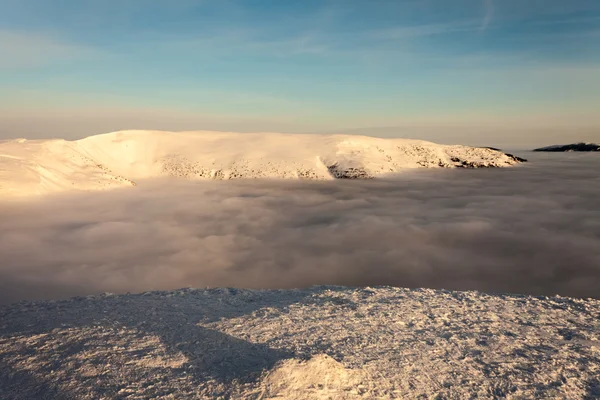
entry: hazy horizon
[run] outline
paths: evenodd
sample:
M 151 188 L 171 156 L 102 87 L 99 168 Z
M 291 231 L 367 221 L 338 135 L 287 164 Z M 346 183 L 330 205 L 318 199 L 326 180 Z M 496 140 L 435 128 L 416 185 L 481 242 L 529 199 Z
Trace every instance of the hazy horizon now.
M 459 144 L 480 147 L 494 147 L 512 151 L 526 151 L 541 147 L 558 144 L 566 144 L 584 142 L 600 143 L 600 129 L 584 128 L 575 130 L 566 128 L 498 129 L 487 129 L 468 127 L 457 128 L 400 126 L 396 127 L 371 127 L 324 130 L 326 131 L 268 130 L 239 129 L 244 126 L 237 127 L 238 129 L 226 129 L 229 125 L 223 126 L 208 124 L 199 127 L 193 124 L 177 123 L 131 125 L 127 124 L 118 125 L 106 124 L 103 129 L 96 129 L 92 126 L 85 126 L 85 120 L 76 125 L 81 128 L 61 129 L 47 129 L 39 130 L 26 127 L 14 129 L 9 123 L 8 127 L 0 128 L 0 141 L 25 138 L 32 140 L 60 139 L 71 140 L 76 140 L 91 136 L 126 130 L 141 130 L 174 132 L 185 131 L 199 131 L 234 132 L 248 133 L 267 132 L 302 134 L 341 134 L 360 135 L 384 138 L 400 138 L 424 140 L 442 144 Z M 569 131 L 569 137 L 565 137 L 565 131 Z M 533 137 L 529 136 L 531 132 L 537 133 Z M 29 121 L 37 125 L 39 121 Z M 490 131 L 494 134 L 489 136 Z

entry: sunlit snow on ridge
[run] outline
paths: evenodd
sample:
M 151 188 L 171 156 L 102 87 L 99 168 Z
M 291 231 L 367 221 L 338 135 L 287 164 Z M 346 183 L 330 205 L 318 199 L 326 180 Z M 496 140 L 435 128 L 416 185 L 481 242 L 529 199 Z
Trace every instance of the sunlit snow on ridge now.
M 78 190 L 100 190 L 131 186 L 141 179 L 164 177 L 228 180 L 232 179 L 265 178 L 319 180 L 329 180 L 337 178 L 361 179 L 378 177 L 416 168 L 495 167 L 511 166 L 520 163 L 516 158 L 492 149 L 441 145 L 425 141 L 404 139 L 385 139 L 362 136 L 342 135 L 309 135 L 265 133 L 128 131 L 123 131 L 89 137 L 76 141 L 54 140 L 14 140 L 0 143 L 0 195 L 33 195 Z

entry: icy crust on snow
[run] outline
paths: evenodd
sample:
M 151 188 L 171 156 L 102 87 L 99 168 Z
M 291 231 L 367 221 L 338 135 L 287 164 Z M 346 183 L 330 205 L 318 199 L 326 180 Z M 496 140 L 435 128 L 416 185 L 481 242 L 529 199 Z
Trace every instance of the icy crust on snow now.
M 430 142 L 404 139 L 382 139 L 362 136 L 259 133 L 122 131 L 89 137 L 78 141 L 50 140 L 27 141 L 23 139 L 0 142 L 0 194 L 40 194 L 74 189 L 85 190 L 96 190 L 133 185 L 136 180 L 166 176 L 196 179 L 277 178 L 299 179 L 370 178 L 411 168 L 467 168 L 511 166 L 520 162 L 518 158 L 493 149 L 438 145 Z
M 132 295 L 109 295 L 75 298 L 67 301 L 23 302 L 0 308 L 0 391 L 4 399 L 59 398 L 96 399 L 210 398 L 257 399 L 490 398 L 526 399 L 535 398 L 572 399 L 600 397 L 600 301 L 557 297 L 538 297 L 392 288 L 365 288 L 317 287 L 305 290 L 276 290 L 260 291 L 229 289 L 183 290 Z

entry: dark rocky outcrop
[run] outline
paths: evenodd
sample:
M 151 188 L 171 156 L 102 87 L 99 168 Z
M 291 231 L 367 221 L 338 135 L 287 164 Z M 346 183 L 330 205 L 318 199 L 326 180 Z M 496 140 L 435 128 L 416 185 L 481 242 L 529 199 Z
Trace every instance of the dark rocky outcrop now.
M 532 151 L 539 152 L 591 152 L 600 151 L 600 145 L 592 143 L 586 143 L 580 142 L 582 143 L 578 143 L 563 145 L 557 145 L 551 146 L 535 149 Z
M 505 153 L 507 156 L 516 161 L 521 162 L 527 162 L 528 160 L 514 155 L 509 153 Z
M 327 167 L 330 173 L 334 178 L 339 179 L 373 179 L 374 177 L 368 173 L 368 172 L 361 168 L 340 168 L 338 164 L 334 164 Z
M 514 155 L 509 153 L 505 153 L 502 149 L 496 148 L 487 146 L 489 147 L 482 147 L 484 148 L 500 152 L 504 153 L 505 155 L 509 157 L 513 160 L 517 162 L 527 162 L 528 160 Z

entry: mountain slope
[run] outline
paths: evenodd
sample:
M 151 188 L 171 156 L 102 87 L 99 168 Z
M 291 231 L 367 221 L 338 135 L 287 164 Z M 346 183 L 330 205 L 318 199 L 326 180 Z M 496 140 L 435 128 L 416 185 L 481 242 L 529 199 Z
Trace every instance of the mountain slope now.
M 554 145 L 535 149 L 532 151 L 539 152 L 589 152 L 600 151 L 600 145 L 592 143 L 586 143 L 580 142 L 582 143 L 578 143 L 563 145 Z
M 88 137 L 77 141 L 54 140 L 42 141 L 15 140 L 0 143 L 0 194 L 40 194 L 73 189 L 84 190 L 99 190 L 123 186 L 134 185 L 135 180 L 166 176 L 190 178 L 226 179 L 247 178 L 324 179 L 345 178 L 371 178 L 412 168 L 455 168 L 504 167 L 520 163 L 518 158 L 493 149 L 462 146 L 447 146 L 419 140 L 387 139 L 346 135 L 302 135 L 267 133 L 254 133 L 131 131 L 124 131 Z

